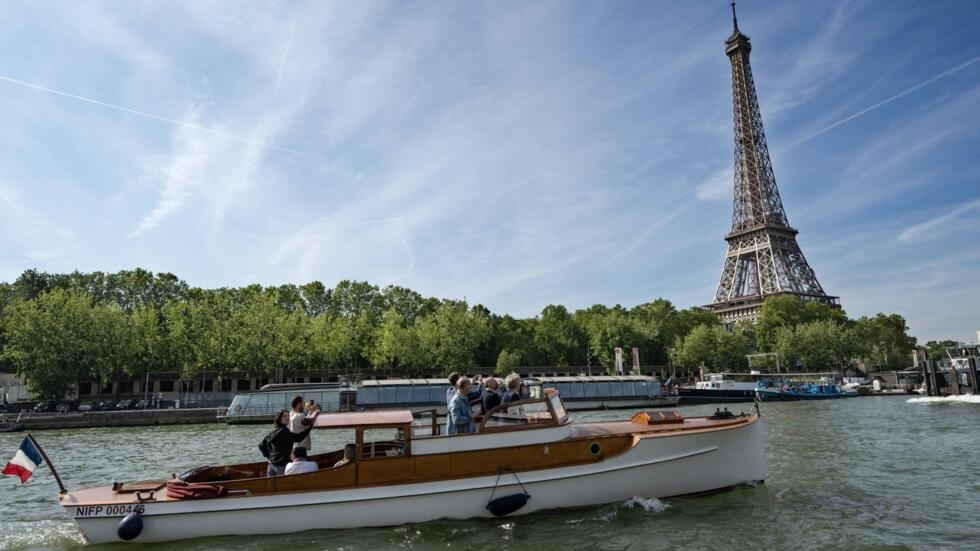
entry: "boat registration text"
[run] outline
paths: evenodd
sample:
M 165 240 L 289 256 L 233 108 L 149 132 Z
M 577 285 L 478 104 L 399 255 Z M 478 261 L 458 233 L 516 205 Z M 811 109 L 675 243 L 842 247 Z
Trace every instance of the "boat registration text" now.
M 76 508 L 74 518 L 110 517 L 123 516 L 135 512 L 142 514 L 144 510 L 143 505 L 137 504 L 130 504 L 126 505 L 104 505 L 80 506 Z

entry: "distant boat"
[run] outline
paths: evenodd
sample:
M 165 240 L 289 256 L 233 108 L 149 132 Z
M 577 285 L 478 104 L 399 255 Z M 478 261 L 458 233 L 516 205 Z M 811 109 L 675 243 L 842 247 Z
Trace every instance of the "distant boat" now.
M 838 384 L 830 382 L 806 383 L 779 381 L 774 382 L 768 381 L 760 381 L 756 392 L 760 399 L 764 401 L 772 400 L 787 401 L 832 399 L 848 397 Z
M 725 403 L 750 402 L 754 400 L 756 387 L 759 380 L 771 376 L 756 372 L 751 373 L 716 373 L 708 374 L 704 380 L 696 382 L 693 387 L 687 386 L 678 388 L 678 394 L 681 405 L 712 403 Z
M 237 393 L 227 411 L 218 417 L 230 424 L 268 423 L 274 413 L 281 409 L 289 409 L 292 398 L 297 395 L 317 401 L 322 411 L 345 411 L 402 408 L 417 411 L 434 408 L 443 416 L 446 411 L 446 391 L 448 384 L 445 379 L 422 379 L 365 380 L 356 386 L 337 383 L 275 384 L 265 385 L 259 390 Z M 527 397 L 539 397 L 542 388 L 555 388 L 561 392 L 570 411 L 584 410 L 630 408 L 669 407 L 678 404 L 679 397 L 666 395 L 661 384 L 656 378 L 647 376 L 567 376 L 563 377 L 540 377 L 525 379 Z

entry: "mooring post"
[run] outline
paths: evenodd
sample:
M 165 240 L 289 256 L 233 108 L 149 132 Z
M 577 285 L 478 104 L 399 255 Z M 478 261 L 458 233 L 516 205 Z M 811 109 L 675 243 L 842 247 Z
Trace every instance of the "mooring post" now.
M 931 359 L 925 361 L 924 367 L 925 383 L 927 386 L 927 396 L 938 396 L 939 394 L 935 373 L 935 361 Z
M 967 382 L 971 388 L 971 392 L 975 394 L 978 392 L 977 379 L 977 369 L 980 364 L 977 357 L 969 357 L 967 364 Z
M 960 395 L 961 393 L 958 374 L 955 363 L 950 367 L 949 385 L 951 389 L 951 394 L 956 395 Z

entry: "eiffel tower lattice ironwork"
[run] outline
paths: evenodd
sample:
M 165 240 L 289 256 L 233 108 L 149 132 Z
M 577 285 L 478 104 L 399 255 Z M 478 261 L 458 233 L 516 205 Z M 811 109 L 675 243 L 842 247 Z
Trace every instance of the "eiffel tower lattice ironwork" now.
M 783 294 L 838 305 L 838 297 L 828 296 L 823 290 L 796 241 L 797 230 L 790 227 L 777 187 L 769 155 L 749 60 L 751 45 L 748 37 L 739 31 L 732 1 L 734 32 L 725 42 L 727 56 L 731 61 L 734 123 L 734 205 L 731 231 L 725 238 L 728 243 L 728 250 L 714 302 L 709 307 L 727 322 L 756 319 L 766 297 Z

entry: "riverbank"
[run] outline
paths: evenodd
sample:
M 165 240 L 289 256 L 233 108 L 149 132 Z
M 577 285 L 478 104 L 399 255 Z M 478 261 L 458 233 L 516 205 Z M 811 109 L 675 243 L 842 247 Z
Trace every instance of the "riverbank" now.
M 136 410 L 58 413 L 25 413 L 21 415 L 7 414 L 7 424 L 22 426 L 24 430 L 50 430 L 80 428 L 123 427 L 175 425 L 218 423 L 218 408 L 190 408 L 186 409 L 156 409 Z

